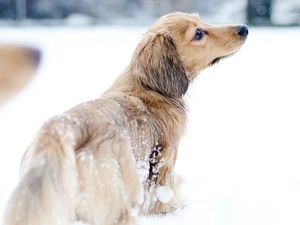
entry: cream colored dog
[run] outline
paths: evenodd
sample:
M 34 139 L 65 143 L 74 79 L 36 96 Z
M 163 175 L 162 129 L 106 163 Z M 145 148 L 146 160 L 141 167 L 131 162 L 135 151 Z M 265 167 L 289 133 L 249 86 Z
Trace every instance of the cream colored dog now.
M 21 168 L 21 179 L 8 204 L 3 225 L 65 225 L 77 220 L 83 221 L 92 225 L 135 224 L 137 213 L 144 214 L 166 213 L 184 205 L 179 189 L 180 179 L 174 172 L 174 166 L 176 161 L 179 141 L 185 130 L 186 118 L 186 111 L 183 97 L 192 81 L 200 71 L 233 54 L 244 44 L 249 31 L 245 25 L 216 26 L 203 23 L 197 14 L 189 14 L 176 12 L 162 17 L 150 28 L 136 48 L 131 62 L 111 87 L 98 99 L 81 104 L 60 115 L 53 117 L 44 124 L 25 153 Z

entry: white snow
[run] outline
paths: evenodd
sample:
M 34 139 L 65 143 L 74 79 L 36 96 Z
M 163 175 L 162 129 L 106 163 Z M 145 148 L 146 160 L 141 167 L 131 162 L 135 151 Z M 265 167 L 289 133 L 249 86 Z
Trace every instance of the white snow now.
M 172 198 L 174 196 L 174 192 L 173 191 L 170 187 L 166 186 L 158 186 L 156 189 L 156 196 L 158 200 L 164 203 L 168 203 Z
M 177 170 L 186 179 L 183 192 L 187 198 L 187 206 L 171 214 L 140 218 L 140 225 L 191 224 L 220 225 L 230 224 L 245 225 L 293 225 L 300 224 L 300 96 L 299 42 L 300 38 L 300 28 L 291 29 L 251 28 L 248 41 L 238 54 L 203 72 L 190 87 L 187 98 L 189 105 L 189 121 L 186 137 L 182 140 L 178 157 Z M 37 28 L 0 28 L 0 42 L 25 43 L 39 47 L 43 52 L 43 59 L 40 69 L 27 87 L 10 101 L 0 107 L 0 213 L 2 214 L 7 200 L 18 180 L 18 173 L 21 157 L 36 132 L 43 122 L 51 116 L 60 113 L 77 104 L 97 97 L 108 88 L 116 77 L 129 63 L 132 53 L 142 34 L 146 31 L 146 27 L 101 27 L 73 29 L 63 27 L 57 28 Z
M 81 221 L 77 221 L 79 222 L 75 222 L 71 225 L 89 225 Z

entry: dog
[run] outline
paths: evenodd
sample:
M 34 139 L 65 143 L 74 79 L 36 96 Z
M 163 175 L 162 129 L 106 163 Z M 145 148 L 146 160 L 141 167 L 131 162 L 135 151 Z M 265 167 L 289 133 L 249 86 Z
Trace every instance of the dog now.
M 50 118 L 40 129 L 24 155 L 20 170 L 20 180 L 8 203 L 3 225 L 65 225 L 75 221 L 82 221 L 91 225 L 138 224 L 138 215 L 167 213 L 184 206 L 184 199 L 180 191 L 181 177 L 174 172 L 180 138 L 184 134 L 186 123 L 186 109 L 184 98 L 190 84 L 201 71 L 236 53 L 244 43 L 248 35 L 248 28 L 244 25 L 210 25 L 202 22 L 198 14 L 190 14 L 178 12 L 163 16 L 145 33 L 133 54 L 131 62 L 111 86 L 100 98 L 78 105 L 62 114 Z
M 34 48 L 27 47 L 9 44 L 1 44 L 0 47 L 0 104 L 3 103 L 23 88 L 32 77 L 36 70 L 39 64 L 41 56 L 41 52 L 38 49 Z

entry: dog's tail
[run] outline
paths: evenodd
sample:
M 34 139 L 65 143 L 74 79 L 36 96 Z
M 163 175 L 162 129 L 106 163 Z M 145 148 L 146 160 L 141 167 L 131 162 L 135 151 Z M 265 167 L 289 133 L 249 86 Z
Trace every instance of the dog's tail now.
M 77 176 L 76 161 L 74 150 L 71 139 L 57 135 L 46 133 L 41 131 L 33 143 L 32 143 L 24 156 L 21 168 L 21 179 L 10 199 L 3 219 L 3 225 L 67 225 L 75 220 L 76 194 L 78 186 Z

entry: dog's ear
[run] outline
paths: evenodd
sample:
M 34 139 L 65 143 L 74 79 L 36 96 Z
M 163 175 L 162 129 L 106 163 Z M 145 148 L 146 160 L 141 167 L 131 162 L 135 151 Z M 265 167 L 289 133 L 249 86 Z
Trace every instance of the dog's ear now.
M 152 90 L 162 94 L 168 97 L 174 98 L 181 97 L 185 94 L 187 90 L 189 85 L 189 81 L 186 74 L 185 70 L 176 52 L 175 46 L 172 39 L 168 34 L 164 34 L 148 33 L 144 37 L 138 46 L 133 57 L 132 63 L 135 75 L 138 78 L 141 85 Z

